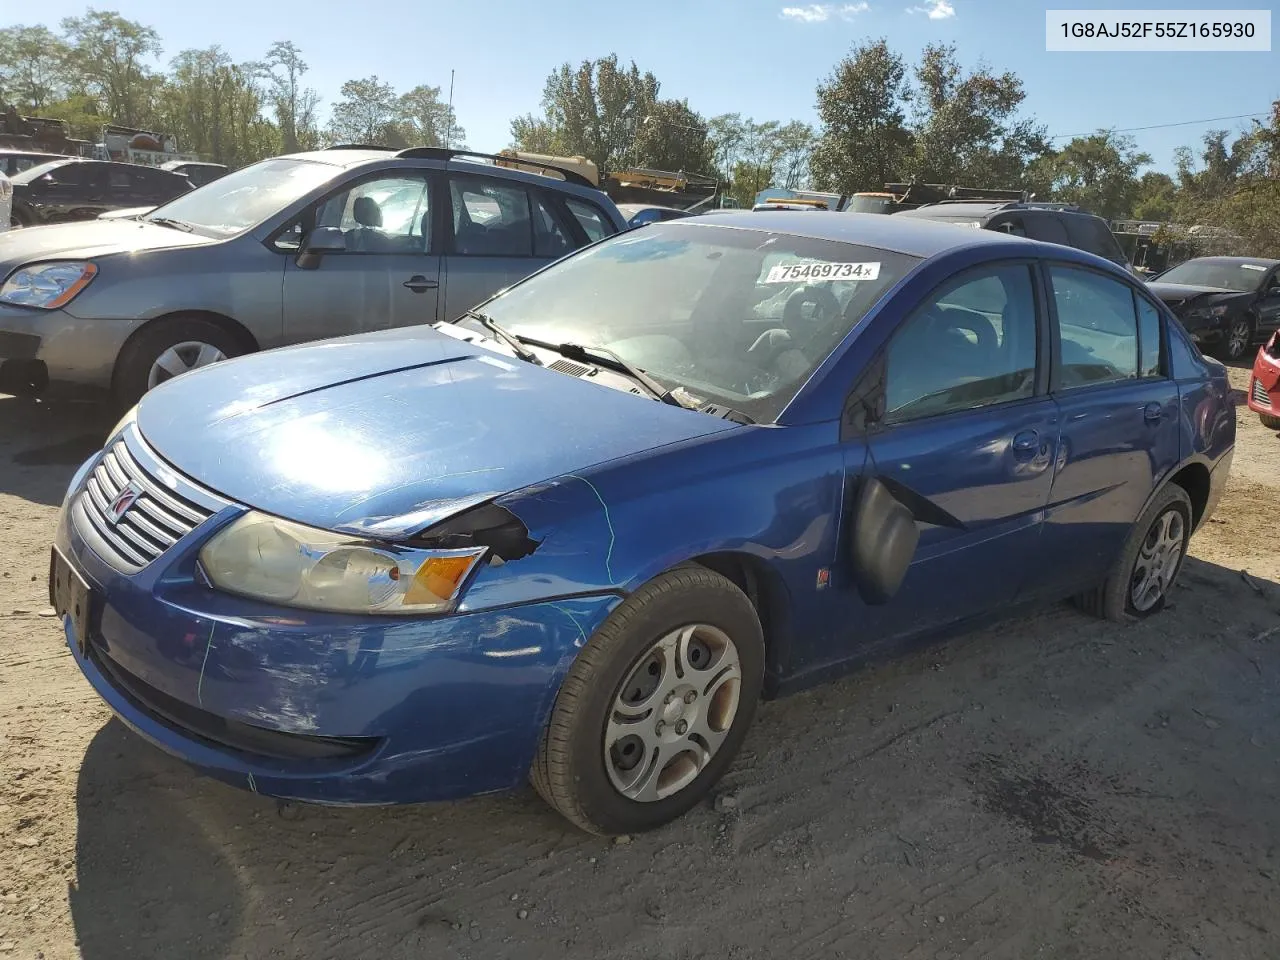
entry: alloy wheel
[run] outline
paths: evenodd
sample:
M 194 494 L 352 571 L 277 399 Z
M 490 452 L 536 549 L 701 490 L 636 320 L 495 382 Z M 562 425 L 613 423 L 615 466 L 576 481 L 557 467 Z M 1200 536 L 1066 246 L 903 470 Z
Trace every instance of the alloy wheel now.
M 618 690 L 606 726 L 603 746 L 605 766 L 614 789 L 630 800 L 648 803 L 668 798 L 691 784 L 718 752 L 733 725 L 739 706 L 742 672 L 737 646 L 725 632 L 704 623 L 673 630 L 650 647 Z
M 1142 612 L 1150 611 L 1165 596 L 1175 577 L 1181 562 L 1187 534 L 1185 518 L 1180 510 L 1172 507 L 1158 515 L 1152 524 L 1139 550 L 1130 580 L 1130 600 L 1135 610 Z
M 1238 320 L 1229 328 L 1227 347 L 1228 356 L 1232 359 L 1237 359 L 1243 356 L 1246 351 L 1250 341 L 1250 324 L 1244 320 Z

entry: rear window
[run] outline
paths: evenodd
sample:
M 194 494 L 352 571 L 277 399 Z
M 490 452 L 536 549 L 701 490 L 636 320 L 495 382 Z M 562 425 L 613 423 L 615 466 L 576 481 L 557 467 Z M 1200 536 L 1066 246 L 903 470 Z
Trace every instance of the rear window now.
M 1082 215 L 1070 215 L 1065 218 L 1073 245 L 1114 262 L 1125 263 L 1127 260 L 1105 221 L 1098 217 Z

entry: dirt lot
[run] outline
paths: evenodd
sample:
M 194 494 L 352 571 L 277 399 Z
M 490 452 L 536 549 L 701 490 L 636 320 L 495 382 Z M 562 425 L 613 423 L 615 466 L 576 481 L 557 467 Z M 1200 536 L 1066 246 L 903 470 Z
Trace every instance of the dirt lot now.
M 1173 610 L 1139 627 L 1104 626 L 1064 606 L 953 641 L 765 709 L 725 785 L 731 803 L 700 809 L 673 827 L 622 844 L 574 833 L 529 794 L 443 806 L 367 811 L 287 807 L 204 779 L 139 740 L 110 718 L 65 653 L 56 621 L 45 615 L 48 542 L 65 482 L 107 427 L 91 408 L 33 405 L 0 396 L 0 873 L 0 957 L 42 958 L 545 958 L 842 957 L 871 958 L 1240 958 L 1280 956 L 1280 556 L 1275 539 L 1280 491 L 1280 440 L 1242 406 L 1233 481 L 1218 516 L 1194 541 Z

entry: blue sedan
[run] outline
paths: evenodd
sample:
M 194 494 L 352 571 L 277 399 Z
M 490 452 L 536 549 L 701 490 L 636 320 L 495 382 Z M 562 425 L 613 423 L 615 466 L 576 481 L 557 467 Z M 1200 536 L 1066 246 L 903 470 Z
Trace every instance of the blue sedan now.
M 515 788 L 526 780 L 575 825 L 603 835 L 652 829 L 688 811 L 727 770 L 762 700 L 826 679 L 919 638 L 1025 605 L 1074 597 L 1086 611 L 1119 622 L 1149 617 L 1164 607 L 1194 531 L 1209 518 L 1224 491 L 1236 425 L 1224 366 L 1202 356 L 1161 302 L 1119 267 L 1070 248 L 903 217 L 776 212 L 662 222 L 587 246 L 448 323 L 404 328 L 271 351 L 210 366 L 150 391 L 71 481 L 51 554 L 50 591 L 76 662 L 100 696 L 139 735 L 217 778 L 270 796 L 339 805 L 434 801 Z

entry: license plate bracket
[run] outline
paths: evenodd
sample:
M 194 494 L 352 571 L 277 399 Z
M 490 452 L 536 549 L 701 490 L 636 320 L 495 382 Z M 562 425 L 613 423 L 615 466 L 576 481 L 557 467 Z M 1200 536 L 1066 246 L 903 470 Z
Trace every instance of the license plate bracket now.
M 59 618 L 70 616 L 76 642 L 82 656 L 86 654 L 92 631 L 96 629 L 99 598 L 93 589 L 57 548 L 53 547 L 51 553 L 49 580 L 50 603 Z

